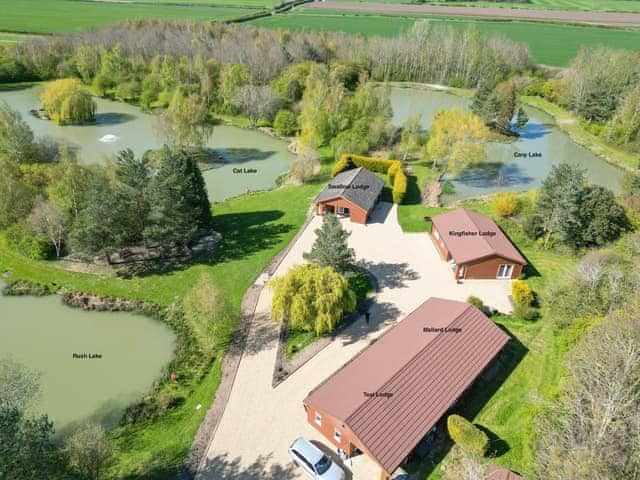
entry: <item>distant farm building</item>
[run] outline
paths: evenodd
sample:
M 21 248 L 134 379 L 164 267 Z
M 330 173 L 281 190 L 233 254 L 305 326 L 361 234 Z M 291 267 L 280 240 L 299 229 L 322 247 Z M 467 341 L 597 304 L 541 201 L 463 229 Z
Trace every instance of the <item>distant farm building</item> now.
M 479 213 L 464 209 L 460 209 L 433 217 L 431 234 L 434 243 L 444 260 L 450 263 L 456 279 L 515 279 L 520 275 L 527 262 L 493 220 Z
M 394 472 L 505 347 L 510 337 L 475 307 L 466 303 L 436 298 L 432 297 L 308 394 L 304 402 L 308 423 L 318 430 L 336 447 L 341 449 L 350 457 L 360 450 L 381 468 L 381 479 L 387 479 Z
M 374 208 L 380 200 L 384 184 L 383 180 L 367 169 L 360 167 L 343 172 L 335 176 L 331 181 L 318 195 L 315 200 L 315 209 L 317 214 L 333 213 L 340 216 L 349 217 L 352 222 L 365 224 Z

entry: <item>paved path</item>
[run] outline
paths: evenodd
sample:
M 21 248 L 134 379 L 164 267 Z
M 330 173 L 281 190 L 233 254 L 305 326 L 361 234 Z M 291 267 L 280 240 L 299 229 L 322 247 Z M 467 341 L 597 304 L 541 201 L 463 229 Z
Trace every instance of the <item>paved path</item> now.
M 271 293 L 267 288 L 262 291 L 227 405 L 196 479 L 273 480 L 303 479 L 303 473 L 292 465 L 287 453 L 289 444 L 300 435 L 328 444 L 313 428 L 306 424 L 302 401 L 309 391 L 339 368 L 384 331 L 431 296 L 464 300 L 472 293 L 484 299 L 489 305 L 508 311 L 509 281 L 478 281 L 457 285 L 448 266 L 441 259 L 427 234 L 404 234 L 398 224 L 395 206 L 381 203 L 367 227 L 343 221 L 344 227 L 352 232 L 349 242 L 356 252 L 357 258 L 377 276 L 380 288 L 375 304 L 370 308 L 371 318 L 369 325 L 357 320 L 322 351 L 274 389 L 271 384 L 277 349 L 278 327 L 270 320 Z M 315 238 L 314 230 L 321 224 L 321 217 L 316 217 L 286 256 L 274 274 L 281 275 L 294 265 L 302 263 L 302 252 L 309 251 Z M 366 457 L 357 459 L 353 466 L 353 480 L 371 480 L 375 467 Z
M 304 4 L 301 8 L 312 8 L 336 10 L 361 11 L 372 13 L 422 14 L 427 15 L 458 16 L 484 18 L 515 19 L 551 22 L 592 24 L 614 26 L 640 26 L 640 13 L 602 12 L 576 11 L 548 10 L 490 7 L 439 6 L 435 5 L 423 5 L 401 4 L 324 1 Z

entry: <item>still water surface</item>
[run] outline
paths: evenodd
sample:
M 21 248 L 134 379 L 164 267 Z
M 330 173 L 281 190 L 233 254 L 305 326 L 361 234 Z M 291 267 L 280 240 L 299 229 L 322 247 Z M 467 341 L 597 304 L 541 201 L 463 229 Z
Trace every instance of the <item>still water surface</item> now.
M 13 109 L 18 110 L 37 136 L 49 136 L 77 149 L 80 159 L 86 163 L 95 163 L 103 161 L 123 149 L 130 148 L 138 155 L 160 146 L 155 130 L 156 120 L 154 116 L 126 103 L 97 98 L 96 124 L 59 126 L 52 122 L 34 117 L 29 111 L 40 106 L 40 95 L 44 87 L 37 86 L 19 90 L 0 92 L 0 99 L 4 99 Z M 211 201 L 221 201 L 232 196 L 244 193 L 248 190 L 262 190 L 271 188 L 279 175 L 287 171 L 295 156 L 287 151 L 286 143 L 257 131 L 223 125 L 215 127 L 207 145 L 217 150 L 222 155 L 222 161 L 214 169 L 203 172 Z M 256 173 L 243 173 L 245 169 L 251 171 L 255 169 Z M 234 174 L 234 169 L 243 171 Z
M 175 344 L 174 334 L 160 322 L 144 316 L 118 312 L 90 312 L 65 306 L 57 295 L 43 297 L 21 296 L 0 296 L 0 357 L 9 356 L 41 373 L 42 395 L 38 410 L 46 412 L 55 423 L 56 431 L 63 431 L 74 423 L 91 418 L 111 427 L 119 421 L 125 409 L 147 392 L 173 355 Z M 74 354 L 100 354 L 102 358 L 84 359 L 72 358 Z
M 520 138 L 512 143 L 491 143 L 487 145 L 485 159 L 476 166 L 463 171 L 456 177 L 444 177 L 451 180 L 455 188 L 455 193 L 451 195 L 443 195 L 441 198 L 444 204 L 459 200 L 506 190 L 521 191 L 540 186 L 541 181 L 551 172 L 551 167 L 564 161 L 579 164 L 586 172 L 587 178 L 593 183 L 618 191 L 624 174 L 622 170 L 608 163 L 574 142 L 560 129 L 554 123 L 552 118 L 537 109 L 526 108 L 530 120 L 521 132 Z M 394 113 L 393 120 L 394 124 L 399 125 L 411 114 L 422 113 L 422 127 L 428 129 L 437 110 L 441 108 L 449 109 L 455 107 L 468 110 L 470 101 L 446 92 L 406 88 L 391 88 L 391 100 Z

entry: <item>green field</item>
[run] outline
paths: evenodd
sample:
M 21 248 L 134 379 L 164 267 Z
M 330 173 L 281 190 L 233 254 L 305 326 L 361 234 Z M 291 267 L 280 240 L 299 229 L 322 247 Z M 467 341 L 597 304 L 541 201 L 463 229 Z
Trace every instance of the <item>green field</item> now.
M 457 1 L 426 1 L 425 4 L 480 7 L 503 8 L 538 9 L 551 10 L 603 11 L 620 12 L 640 12 L 640 2 L 636 0 L 532 0 L 529 2 L 499 2 L 483 0 L 475 1 Z M 331 0 L 334 1 L 343 1 L 347 2 L 358 1 L 365 3 L 384 3 L 397 4 L 410 3 L 409 0 Z
M 98 2 L 67 0 L 22 0 L 18 2 L 10 0 L 0 0 L 0 8 L 3 13 L 0 17 L 0 32 L 55 33 L 84 30 L 102 25 L 131 19 L 148 18 L 169 19 L 224 20 L 248 14 L 256 10 L 236 7 L 223 7 L 200 5 L 185 6 L 164 4 L 134 4 L 110 2 Z
M 473 25 L 484 33 L 501 34 L 513 40 L 526 43 L 530 48 L 534 62 L 555 66 L 566 66 L 583 45 L 604 45 L 616 48 L 626 48 L 640 51 L 640 31 L 628 30 L 600 27 L 578 26 L 516 21 L 495 21 L 427 16 L 374 15 L 357 12 L 306 9 L 297 9 L 289 13 L 255 20 L 253 24 L 269 28 L 284 28 L 296 30 L 328 30 L 371 35 L 392 36 L 411 27 L 416 20 L 423 19 L 439 24 L 463 28 Z

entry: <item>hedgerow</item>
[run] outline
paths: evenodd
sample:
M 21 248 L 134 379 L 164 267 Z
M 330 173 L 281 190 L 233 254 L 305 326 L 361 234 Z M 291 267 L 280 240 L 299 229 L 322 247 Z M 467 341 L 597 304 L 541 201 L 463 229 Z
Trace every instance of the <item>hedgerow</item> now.
M 352 154 L 343 154 L 333 167 L 332 172 L 333 177 L 345 170 L 356 167 L 362 167 L 374 172 L 383 173 L 387 175 L 392 186 L 392 194 L 393 202 L 397 204 L 401 203 L 407 190 L 407 178 L 402 168 L 401 162 L 397 160 L 391 160 Z

